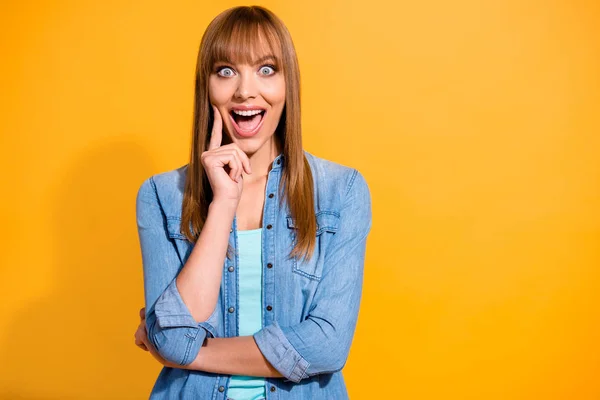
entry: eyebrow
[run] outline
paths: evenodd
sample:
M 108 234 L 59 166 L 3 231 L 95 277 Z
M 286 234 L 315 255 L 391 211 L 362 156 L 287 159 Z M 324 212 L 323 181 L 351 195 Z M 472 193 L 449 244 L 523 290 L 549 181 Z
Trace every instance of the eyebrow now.
M 270 54 L 263 57 L 262 57 L 254 62 L 254 65 L 256 65 L 268 60 L 272 60 L 275 61 L 277 60 L 275 56 Z
M 264 56 L 254 61 L 253 66 L 257 65 L 265 61 L 270 60 L 277 62 L 277 58 L 274 55 L 271 54 Z M 216 62 L 214 63 L 219 63 L 221 62 L 229 64 L 234 64 L 234 62 L 228 57 L 224 58 L 226 59 L 214 61 Z

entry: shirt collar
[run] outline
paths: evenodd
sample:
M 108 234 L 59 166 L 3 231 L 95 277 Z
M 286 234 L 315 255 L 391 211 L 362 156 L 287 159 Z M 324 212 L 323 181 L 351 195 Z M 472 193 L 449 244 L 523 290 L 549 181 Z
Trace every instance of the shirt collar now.
M 279 153 L 272 163 L 272 167 L 271 170 L 273 170 L 278 169 L 282 167 L 284 163 L 284 155 L 283 153 Z

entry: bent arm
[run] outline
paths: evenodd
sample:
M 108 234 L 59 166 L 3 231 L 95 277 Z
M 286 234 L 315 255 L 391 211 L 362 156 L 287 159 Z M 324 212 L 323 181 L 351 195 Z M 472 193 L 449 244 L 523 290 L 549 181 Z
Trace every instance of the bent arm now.
M 195 360 L 183 368 L 213 373 L 233 375 L 240 375 L 260 377 L 283 377 L 268 361 L 261 352 L 252 336 L 238 336 L 240 337 L 220 338 L 208 338 Z
M 237 207 L 234 203 L 213 202 L 209 206 L 209 211 L 207 217 L 192 251 L 183 268 L 177 277 L 177 285 L 184 301 L 191 313 L 197 321 L 203 321 L 211 315 L 217 303 L 222 275 L 222 271 L 229 240 L 230 229 Z
M 201 234 L 185 264 L 181 263 L 175 245 L 168 235 L 165 229 L 167 222 L 159 200 L 154 180 L 151 176 L 139 188 L 136 200 L 136 217 L 143 264 L 146 319 L 148 338 L 162 357 L 166 360 L 181 365 L 186 365 L 194 360 L 207 336 L 217 336 L 215 325 L 219 322 L 210 318 L 215 309 L 220 286 L 221 272 L 227 246 L 229 228 L 233 215 L 228 208 L 215 206 L 211 210 Z M 207 250 L 209 239 L 212 243 L 211 250 Z M 212 233 L 214 240 L 208 238 Z

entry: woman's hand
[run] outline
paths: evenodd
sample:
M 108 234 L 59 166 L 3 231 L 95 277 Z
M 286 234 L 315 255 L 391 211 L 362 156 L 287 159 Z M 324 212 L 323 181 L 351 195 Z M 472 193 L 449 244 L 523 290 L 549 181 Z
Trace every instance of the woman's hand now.
M 250 161 L 246 154 L 241 150 L 237 144 L 233 143 L 222 146 L 222 130 L 223 124 L 222 117 L 217 108 L 213 104 L 214 117 L 214 121 L 208 150 L 201 154 L 201 162 L 207 174 L 213 193 L 213 201 L 232 201 L 238 204 L 241 197 L 243 187 L 242 172 L 251 173 Z
M 147 335 L 145 319 L 145 307 L 142 307 L 139 312 L 140 320 L 141 321 L 134 335 L 135 339 L 135 344 L 143 350 L 145 351 L 149 351 L 146 345 L 147 340 L 148 342 Z
M 135 344 L 142 349 L 150 352 L 155 359 L 165 366 L 173 368 L 184 368 L 186 367 L 169 362 L 160 356 L 160 355 L 149 340 L 148 341 L 145 314 L 145 307 L 143 307 L 139 313 L 141 321 L 134 335 L 135 339 Z

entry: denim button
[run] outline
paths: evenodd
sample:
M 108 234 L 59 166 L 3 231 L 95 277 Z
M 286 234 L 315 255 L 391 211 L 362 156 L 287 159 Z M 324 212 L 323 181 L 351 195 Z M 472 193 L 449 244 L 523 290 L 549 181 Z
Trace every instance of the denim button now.
M 271 194 L 270 193 L 268 197 L 270 198 L 273 198 L 274 196 L 274 194 L 272 193 Z
M 269 311 L 271 311 L 272 310 L 272 306 L 269 305 L 265 308 Z
M 234 267 L 233 266 L 229 266 L 228 269 L 229 272 L 233 272 L 234 271 Z
M 267 266 L 267 268 L 270 268 L 268 269 L 272 268 L 273 265 L 270 263 L 268 263 Z
M 229 313 L 233 313 L 235 311 L 234 307 L 229 307 L 228 311 Z
M 218 388 L 219 392 L 224 392 L 225 389 L 224 386 L 221 386 Z
M 281 161 L 279 158 L 277 161 L 278 166 L 280 164 L 281 162 Z
M 272 226 L 270 223 L 268 226 L 267 224 L 267 229 L 271 229 L 272 227 Z
M 276 387 L 275 386 L 271 386 L 270 390 L 271 392 L 275 392 L 276 391 Z

